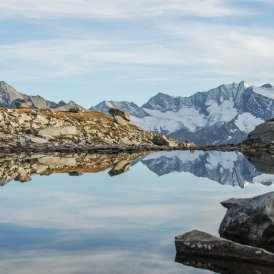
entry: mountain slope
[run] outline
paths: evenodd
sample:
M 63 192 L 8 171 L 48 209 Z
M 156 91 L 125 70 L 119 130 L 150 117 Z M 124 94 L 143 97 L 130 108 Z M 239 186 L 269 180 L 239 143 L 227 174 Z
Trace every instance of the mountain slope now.
M 25 94 L 19 92 L 14 88 L 3 81 L 0 81 L 0 107 L 13 108 L 15 107 L 14 101 L 18 99 L 23 99 L 32 102 L 33 106 L 38 109 L 43 109 L 56 108 L 60 110 L 68 110 L 69 108 L 76 107 L 83 109 L 83 108 L 75 103 L 76 102 L 70 101 L 69 103 L 65 103 L 64 101 L 59 102 L 58 104 L 54 102 L 47 100 L 40 96 L 39 95 L 35 96 L 29 96 Z
M 115 102 L 116 106 L 121 109 L 131 113 L 133 122 L 144 129 L 167 135 L 179 140 L 183 141 L 187 140 L 200 145 L 209 145 L 236 144 L 242 142 L 255 127 L 265 121 L 274 117 L 274 88 L 269 84 L 258 87 L 251 86 L 245 82 L 240 82 L 227 85 L 222 85 L 206 92 L 199 92 L 189 97 L 174 97 L 160 92 L 141 107 L 135 106 L 134 110 L 130 108 L 126 108 L 126 102 Z M 99 111 L 105 111 L 105 109 L 98 109 L 97 106 L 93 108 Z M 146 113 L 146 116 L 137 114 L 142 112 Z

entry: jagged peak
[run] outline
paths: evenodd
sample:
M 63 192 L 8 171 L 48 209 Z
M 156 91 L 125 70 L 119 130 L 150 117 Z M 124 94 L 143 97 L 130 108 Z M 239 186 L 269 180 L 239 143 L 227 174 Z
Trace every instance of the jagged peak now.
M 58 102 L 57 106 L 61 106 L 66 105 L 66 102 L 62 100 Z
M 273 88 L 273 86 L 269 83 L 265 83 L 267 84 L 264 84 L 260 87 L 265 88 Z

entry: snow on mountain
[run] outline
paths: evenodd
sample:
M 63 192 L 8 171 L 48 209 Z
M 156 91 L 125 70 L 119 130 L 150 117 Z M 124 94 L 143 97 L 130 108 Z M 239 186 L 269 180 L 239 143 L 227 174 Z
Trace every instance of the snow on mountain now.
M 244 155 L 238 152 L 204 151 L 197 151 L 193 152 L 187 151 L 171 151 L 169 152 L 155 152 L 142 158 L 141 162 L 149 168 L 153 172 L 160 176 L 162 176 L 174 172 L 189 172 L 198 177 L 205 177 L 224 185 L 238 186 L 243 188 L 252 183 L 260 183 L 268 186 L 274 183 L 274 175 L 270 175 L 259 172 L 245 157 Z
M 253 130 L 256 126 L 274 117 L 274 89 L 269 83 L 260 87 L 255 87 L 246 82 L 242 82 L 223 85 L 205 92 L 199 92 L 189 97 L 175 97 L 163 93 L 159 93 L 150 99 L 142 107 L 138 107 L 135 103 L 106 101 L 96 105 L 93 109 L 106 112 L 110 106 L 129 112 L 132 116 L 132 122 L 144 129 L 168 135 L 179 140 L 185 141 L 186 140 L 202 145 L 219 145 L 229 143 L 240 143 L 246 138 L 249 132 Z
M 274 99 L 274 88 L 273 86 L 269 84 L 265 84 L 260 87 L 255 87 L 254 86 L 253 91 L 261 95 Z

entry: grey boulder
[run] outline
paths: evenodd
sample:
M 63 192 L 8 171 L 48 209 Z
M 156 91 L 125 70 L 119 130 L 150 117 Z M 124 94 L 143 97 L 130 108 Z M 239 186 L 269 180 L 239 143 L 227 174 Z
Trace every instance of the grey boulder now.
M 131 118 L 129 113 L 122 111 L 118 109 L 112 108 L 111 109 L 110 107 L 109 112 L 113 117 L 118 116 L 122 117 L 124 120 L 129 121 L 130 121 Z
M 32 102 L 31 102 L 27 100 L 22 99 L 18 99 L 13 102 L 16 108 L 19 109 L 28 109 L 33 108 L 33 106 Z
M 244 245 L 236 243 L 232 241 L 213 236 L 207 233 L 198 230 L 194 230 L 179 236 L 175 237 L 175 243 L 177 254 L 177 256 L 198 256 L 206 258 L 223 259 L 230 261 L 239 261 L 249 263 L 260 264 L 265 265 L 274 266 L 274 254 L 267 251 L 263 249 Z
M 221 203 L 224 207 L 228 209 L 219 229 L 220 236 L 240 243 L 264 247 L 274 252 L 274 191 L 269 193 L 252 198 L 242 199 L 230 199 Z

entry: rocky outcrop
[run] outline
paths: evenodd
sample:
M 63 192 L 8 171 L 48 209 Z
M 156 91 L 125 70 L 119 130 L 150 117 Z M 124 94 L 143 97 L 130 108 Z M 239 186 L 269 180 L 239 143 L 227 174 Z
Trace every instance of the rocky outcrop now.
M 219 229 L 220 236 L 240 243 L 258 246 L 266 248 L 269 250 L 274 251 L 274 191 L 266 194 L 246 199 L 230 199 L 221 203 L 224 207 L 228 209 Z
M 177 256 L 197 256 L 209 258 L 219 259 L 223 259 L 231 261 L 239 261 L 249 263 L 265 265 L 274 266 L 274 254 L 267 251 L 263 249 L 239 244 L 228 240 L 216 237 L 204 232 L 195 230 L 184 234 L 180 236 L 175 237 L 175 243 L 177 254 Z
M 22 99 L 18 99 L 13 102 L 14 103 L 16 108 L 19 109 L 28 109 L 33 108 L 33 106 L 32 102 L 31 102 L 27 100 Z
M 269 153 L 274 153 L 274 121 L 273 119 L 266 122 L 255 127 L 255 129 L 251 132 L 249 134 L 247 138 L 244 142 L 239 145 L 239 148 L 246 153 L 249 154 L 262 153 L 260 154 Z
M 32 105 L 28 107 L 23 107 L 21 108 L 25 108 L 50 109 L 53 108 L 61 110 L 68 110 L 72 108 L 76 107 L 80 109 L 84 109 L 73 101 L 71 101 L 68 103 L 61 101 L 57 103 L 47 100 L 40 96 L 39 95 L 35 96 L 30 96 L 23 93 L 19 92 L 14 88 L 3 81 L 0 81 L 0 107 L 15 108 L 16 106 L 16 102 L 22 100 L 24 100 L 28 102 L 31 102 Z
M 113 116 L 113 117 L 118 116 L 122 117 L 124 120 L 129 121 L 131 120 L 130 114 L 126 112 L 122 111 L 118 109 L 112 108 L 110 108 L 108 112 Z
M 2 153 L 25 151 L 34 152 L 45 152 L 49 151 L 66 152 L 73 152 L 77 151 L 88 152 L 95 152 L 99 150 L 108 150 L 109 152 L 128 151 L 133 151 L 145 149 L 149 150 L 166 149 L 188 149 L 189 144 L 183 143 L 167 138 L 168 142 L 165 146 L 160 146 L 154 143 L 155 134 L 141 129 L 136 126 L 129 123 L 120 116 L 111 117 L 105 114 L 91 111 L 83 111 L 77 112 L 50 110 L 28 109 L 0 109 L 0 148 Z

